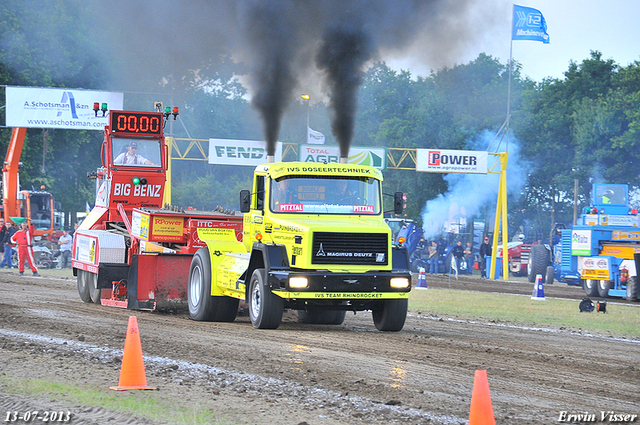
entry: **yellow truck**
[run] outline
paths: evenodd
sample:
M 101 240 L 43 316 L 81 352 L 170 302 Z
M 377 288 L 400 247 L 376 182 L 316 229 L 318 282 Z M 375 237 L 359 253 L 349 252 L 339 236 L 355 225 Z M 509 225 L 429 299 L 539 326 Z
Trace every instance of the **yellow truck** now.
M 393 244 L 391 231 L 383 218 L 382 172 L 373 167 L 339 163 L 323 164 L 290 162 L 265 164 L 256 167 L 253 177 L 253 189 L 240 191 L 241 210 L 244 214 L 241 238 L 235 228 L 198 228 L 198 237 L 205 246 L 198 250 L 191 261 L 187 287 L 187 296 L 190 315 L 195 321 L 235 321 L 240 300 L 245 300 L 253 327 L 260 329 L 274 329 L 279 326 L 285 309 L 297 310 L 299 320 L 305 323 L 338 325 L 343 323 L 347 311 L 371 311 L 376 328 L 381 331 L 400 331 L 405 324 L 411 280 L 406 247 Z M 396 214 L 402 211 L 402 192 L 393 194 L 393 207 Z

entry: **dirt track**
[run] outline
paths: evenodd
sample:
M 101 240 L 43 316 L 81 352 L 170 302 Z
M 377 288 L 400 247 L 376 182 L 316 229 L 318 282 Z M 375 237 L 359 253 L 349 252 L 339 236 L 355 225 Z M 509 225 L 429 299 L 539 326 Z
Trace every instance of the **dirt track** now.
M 411 312 L 403 331 L 396 333 L 377 333 L 369 313 L 349 314 L 343 326 L 315 326 L 298 324 L 293 315 L 287 315 L 279 330 L 267 331 L 254 330 L 246 316 L 228 324 L 193 322 L 185 313 L 167 314 L 129 311 L 82 303 L 78 296 L 74 279 L 20 277 L 10 271 L 0 271 L 0 414 L 10 410 L 71 410 L 74 423 L 155 423 L 112 410 L 21 397 L 7 392 L 4 379 L 39 378 L 104 389 L 117 384 L 128 318 L 132 313 L 138 316 L 148 383 L 160 390 L 153 395 L 188 410 L 209 409 L 226 423 L 279 424 L 385 424 L 389 423 L 430 424 L 461 424 L 467 422 L 475 369 L 487 369 L 497 424 L 557 424 L 560 413 L 579 414 L 611 411 L 640 414 L 640 342 L 589 336 L 564 330 L 528 329 L 493 323 L 478 323 Z M 524 282 L 490 282 L 475 277 L 451 281 L 451 289 L 468 289 L 531 294 L 531 285 Z M 545 285 L 545 295 L 582 299 L 582 290 L 563 284 Z M 429 277 L 429 287 L 450 287 L 448 277 Z

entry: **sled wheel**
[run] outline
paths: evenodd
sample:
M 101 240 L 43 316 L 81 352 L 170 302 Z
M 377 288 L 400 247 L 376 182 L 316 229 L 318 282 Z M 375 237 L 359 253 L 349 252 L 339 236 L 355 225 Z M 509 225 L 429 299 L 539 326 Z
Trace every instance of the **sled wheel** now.
M 90 290 L 87 280 L 89 273 L 83 270 L 78 270 L 77 275 L 77 282 L 78 292 L 82 301 L 86 303 L 91 303 L 92 301 Z
M 101 304 L 100 298 L 101 292 L 97 287 L 98 275 L 87 271 L 82 270 L 78 270 L 77 280 L 78 284 L 78 290 L 80 297 L 84 302 L 88 303 L 92 303 Z

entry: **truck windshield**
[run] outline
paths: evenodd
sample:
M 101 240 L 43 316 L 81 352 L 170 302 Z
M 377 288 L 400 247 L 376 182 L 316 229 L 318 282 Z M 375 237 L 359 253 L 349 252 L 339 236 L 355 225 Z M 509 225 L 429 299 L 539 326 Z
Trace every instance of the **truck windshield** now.
M 624 206 L 628 204 L 626 189 L 625 185 L 612 185 L 600 184 L 595 186 L 595 194 L 596 198 L 595 203 L 598 204 L 607 204 L 622 205 Z
M 118 165 L 152 167 L 161 165 L 160 144 L 160 139 L 129 139 L 112 137 L 112 156 L 114 165 Z
M 369 177 L 355 178 L 344 178 L 309 176 L 297 176 L 293 177 L 287 176 L 271 182 L 269 206 L 273 213 L 329 214 L 358 214 L 375 215 L 381 213 L 380 181 Z
M 52 220 L 51 201 L 52 195 L 47 193 L 43 194 L 35 193 L 31 193 L 29 199 L 30 205 L 31 221 L 33 224 L 35 230 L 47 230 L 51 228 L 52 224 Z M 26 213 L 23 217 L 27 217 Z

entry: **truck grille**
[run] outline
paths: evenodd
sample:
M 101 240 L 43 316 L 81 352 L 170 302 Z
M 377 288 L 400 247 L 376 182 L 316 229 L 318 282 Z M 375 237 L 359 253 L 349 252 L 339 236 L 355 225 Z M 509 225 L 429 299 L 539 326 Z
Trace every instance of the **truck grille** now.
M 530 246 L 521 246 L 521 254 L 520 263 L 523 264 L 528 264 L 530 253 Z
M 384 233 L 349 233 L 317 232 L 313 235 L 312 264 L 326 264 L 335 265 L 339 264 L 350 265 L 375 265 L 380 266 L 388 264 L 388 234 Z

